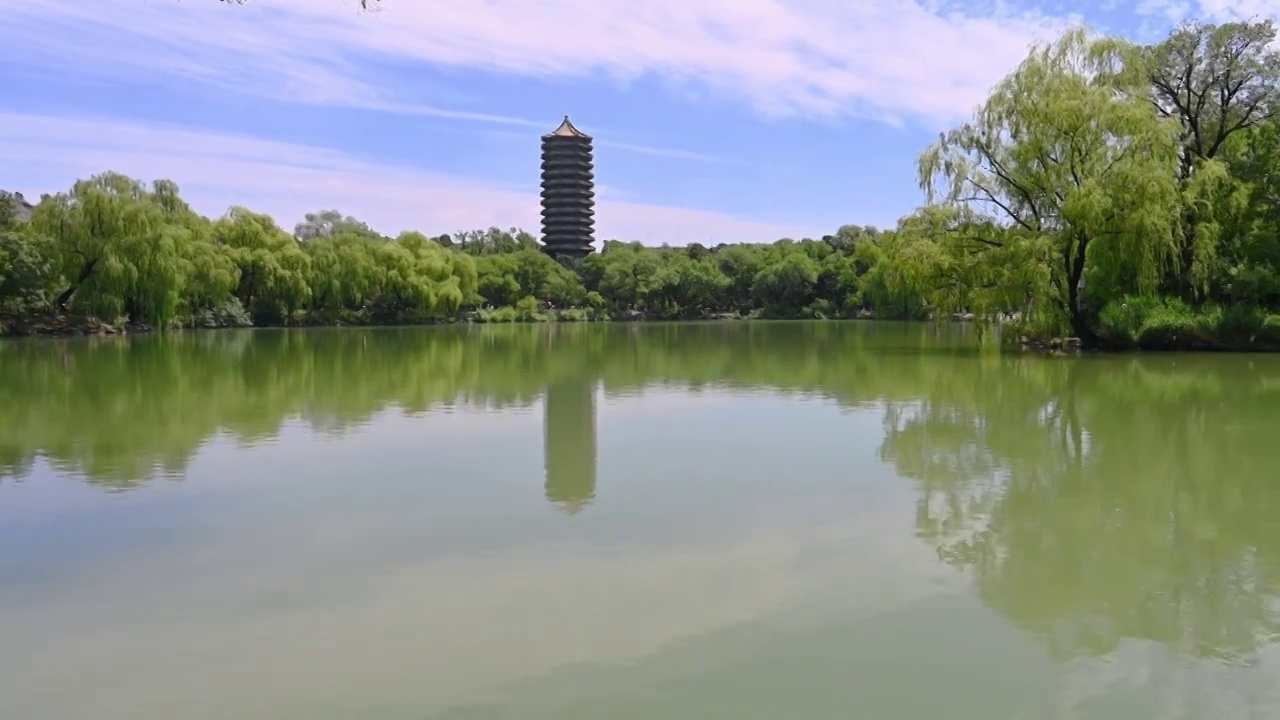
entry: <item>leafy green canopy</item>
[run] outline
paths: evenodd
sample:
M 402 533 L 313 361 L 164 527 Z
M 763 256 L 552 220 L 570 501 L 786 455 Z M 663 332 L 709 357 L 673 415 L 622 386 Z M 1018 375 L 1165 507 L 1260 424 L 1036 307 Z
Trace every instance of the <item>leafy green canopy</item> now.
M 909 318 L 970 312 L 980 321 L 1018 322 L 1021 333 L 1071 335 L 1090 341 L 1160 346 L 1280 346 L 1280 121 L 1276 119 L 1280 66 L 1272 23 L 1183 24 L 1161 43 L 1145 46 L 1076 29 L 1033 49 L 965 123 L 943 135 L 919 157 L 918 170 L 927 203 L 888 232 L 849 225 L 821 239 L 675 248 L 606 241 L 600 253 L 565 264 L 544 255 L 533 236 L 514 228 L 388 238 L 336 209 L 311 213 L 289 233 L 269 217 L 239 207 L 212 221 L 192 212 L 169 180 L 145 184 L 111 172 L 78 182 L 68 192 L 43 198 L 32 212 L 9 195 L 0 196 L 0 329 L 34 326 L 55 315 L 123 320 L 163 327 L 269 324 L 436 322 L 466 317 L 484 321 L 742 316 L 812 318 L 875 316 Z
M 145 184 L 111 172 L 76 183 L 68 192 L 44 198 L 26 224 L 6 215 L 0 234 L 0 251 L 6 261 L 0 274 L 0 315 L 14 325 L 65 314 L 135 322 L 161 327 L 333 323 L 389 324 L 447 321 L 468 312 L 480 320 L 543 320 L 549 307 L 580 313 L 564 317 L 600 318 L 630 313 L 662 318 L 708 317 L 717 314 L 759 314 L 775 317 L 829 317 L 876 311 L 889 316 L 915 317 L 927 310 L 910 297 L 894 293 L 873 270 L 894 234 L 850 226 L 823 240 L 782 240 L 770 245 L 659 248 L 609 241 L 602 252 L 576 264 L 561 263 L 544 253 L 532 236 L 513 228 L 428 236 L 412 230 L 387 238 L 360 221 L 332 209 L 308 214 L 290 235 L 270 217 L 238 206 L 212 221 L 191 211 L 171 181 Z
M 1126 76 L 1109 73 L 1104 44 L 1078 29 L 1054 43 L 1036 48 L 1018 69 L 998 85 L 970 122 L 942 136 L 920 159 L 920 179 L 933 205 L 902 223 L 917 243 L 901 249 L 902 268 L 938 307 L 966 308 L 985 313 L 1022 310 L 1054 329 L 1086 334 L 1089 309 L 1085 289 L 1096 284 L 1101 292 L 1152 291 L 1174 256 L 1173 231 L 1179 200 L 1176 182 L 1178 127 L 1157 115 L 1138 89 L 1121 81 Z

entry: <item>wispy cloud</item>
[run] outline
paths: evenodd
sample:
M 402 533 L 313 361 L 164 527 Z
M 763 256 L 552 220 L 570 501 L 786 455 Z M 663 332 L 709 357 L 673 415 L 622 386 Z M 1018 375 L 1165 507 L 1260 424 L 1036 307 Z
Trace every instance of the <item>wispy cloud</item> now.
M 529 128 L 546 129 L 547 122 L 494 114 L 490 113 L 448 109 L 413 103 L 396 102 L 377 99 L 358 99 L 354 104 L 364 109 L 407 115 L 434 117 L 465 122 L 484 123 Z
M 654 77 L 742 102 L 768 116 L 829 116 L 852 114 L 946 122 L 967 114 L 991 86 L 1024 56 L 1029 42 L 1058 34 L 1069 21 L 993 3 L 948 6 L 925 0 L 834 2 L 830 0 L 655 0 L 643 3 L 602 3 L 597 0 L 434 0 L 388 0 L 380 13 L 358 13 L 355 3 L 336 0 L 271 0 L 242 5 L 168 0 L 23 0 L 6 9 L 0 43 L 9 45 L 9 59 L 58 64 L 105 74 L 168 75 L 308 102 L 438 113 L 451 112 L 393 85 L 377 61 L 468 68 L 534 78 L 563 76 Z M 483 107 L 458 110 L 487 115 Z
M 609 147 L 635 153 L 675 159 L 681 159 L 720 164 L 734 164 L 738 165 L 745 164 L 743 161 L 684 150 L 667 148 L 662 148 L 608 140 L 602 140 L 597 138 L 593 140 L 596 146 Z
M 1280 0 L 1139 0 L 1136 8 L 1139 14 L 1161 17 L 1174 22 L 1195 17 L 1218 23 L 1262 18 L 1275 19 L 1280 16 Z
M 311 210 L 334 207 L 364 220 L 389 235 L 409 228 L 435 233 L 492 226 L 538 228 L 539 200 L 535 190 L 413 168 L 372 163 L 330 149 L 154 125 L 143 125 L 100 119 L 72 119 L 0 112 L 0 158 L 0 188 L 23 191 L 31 197 L 67 188 L 75 179 L 111 169 L 142 179 L 168 178 L 177 181 L 191 204 L 205 214 L 218 215 L 234 204 L 273 214 L 286 227 Z M 755 221 L 702 210 L 611 200 L 606 196 L 597 204 L 598 237 L 661 243 L 769 242 L 782 237 L 817 236 L 831 229 Z
M 724 165 L 749 165 L 745 159 L 729 158 L 680 149 L 653 146 L 624 142 L 601 138 L 599 134 L 610 134 L 610 130 L 606 128 L 598 130 L 592 128 L 593 142 L 595 148 L 610 148 L 638 154 L 681 160 Z M 472 130 L 477 134 L 525 143 L 536 140 L 541 133 L 534 134 L 506 129 L 485 128 Z M 542 131 L 547 130 L 549 126 L 545 122 L 537 126 Z

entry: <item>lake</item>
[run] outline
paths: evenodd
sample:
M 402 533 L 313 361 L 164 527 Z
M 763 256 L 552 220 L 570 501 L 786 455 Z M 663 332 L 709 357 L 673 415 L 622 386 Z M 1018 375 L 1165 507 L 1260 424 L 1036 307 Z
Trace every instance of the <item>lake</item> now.
M 15 720 L 330 720 L 815 719 L 1280 718 L 1280 356 L 1184 354 L 1063 358 L 1003 355 L 970 326 L 846 322 L 214 331 L 152 337 L 0 342 L 0 717 Z

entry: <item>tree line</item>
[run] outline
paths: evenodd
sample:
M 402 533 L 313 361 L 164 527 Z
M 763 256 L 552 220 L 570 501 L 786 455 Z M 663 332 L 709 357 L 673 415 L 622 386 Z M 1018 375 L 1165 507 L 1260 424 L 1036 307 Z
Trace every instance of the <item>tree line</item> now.
M 166 180 L 149 184 L 110 172 L 77 182 L 69 192 L 45 197 L 19 222 L 12 195 L 7 220 L 0 218 L 0 252 L 7 261 L 0 279 L 0 311 L 11 325 L 59 314 L 131 321 L 157 327 L 224 327 L 253 325 L 400 324 L 447 321 L 465 317 L 478 321 L 597 320 L 625 317 L 672 319 L 724 316 L 835 317 L 875 311 L 898 317 L 922 316 L 925 307 L 908 297 L 896 295 L 878 276 L 885 235 L 874 228 L 846 227 L 821 240 L 780 240 L 774 244 L 662 247 L 606 240 L 602 251 L 576 263 L 561 263 L 547 255 L 529 232 L 496 228 L 431 236 L 414 231 L 387 238 L 360 221 L 333 210 L 311 213 L 289 233 L 270 217 L 238 206 L 217 219 L 202 218 L 183 201 L 175 184 Z
M 1280 55 L 1271 48 L 1277 29 L 1268 21 L 1223 24 L 1185 23 L 1154 46 L 1073 30 L 1054 42 L 1036 46 L 964 123 L 924 150 L 917 165 L 926 203 L 889 230 L 848 225 L 821 239 L 783 239 L 774 243 L 652 248 L 613 240 L 579 263 L 561 263 L 543 254 L 533 236 L 517 229 L 386 236 L 335 210 L 312 213 L 290 233 L 267 216 L 237 206 L 215 220 L 195 214 L 168 179 L 148 184 L 108 171 L 27 208 L 12 194 L 0 199 L 0 327 L 27 331 L 54 317 L 90 317 L 162 327 L 506 321 L 763 317 L 767 318 L 946 317 L 959 313 L 1015 325 L 1009 336 L 1076 337 L 1089 344 L 1161 347 L 1280 347 L 1280 119 L 1276 118 Z

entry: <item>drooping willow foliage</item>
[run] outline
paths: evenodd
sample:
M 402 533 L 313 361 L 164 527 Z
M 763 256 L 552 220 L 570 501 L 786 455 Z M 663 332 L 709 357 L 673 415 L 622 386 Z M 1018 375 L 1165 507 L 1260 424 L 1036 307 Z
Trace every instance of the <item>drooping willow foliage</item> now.
M 742 316 L 785 318 L 973 316 L 1019 324 L 1019 334 L 1076 336 L 1088 342 L 1156 346 L 1280 346 L 1280 102 L 1280 61 L 1272 23 L 1182 24 L 1162 43 L 1147 47 L 1078 30 L 1034 48 L 967 121 L 943 136 L 919 158 L 920 181 L 928 202 L 889 230 L 848 225 L 821 239 L 655 248 L 613 241 L 578 265 L 563 265 L 543 254 L 532 236 L 516 229 L 386 237 L 356 219 L 331 210 L 310 214 L 290 233 L 268 216 L 237 207 L 212 221 L 193 212 L 170 180 L 146 184 L 111 172 L 77 182 L 68 192 L 46 197 L 22 220 L 14 197 L 0 197 L 0 330 L 36 327 L 42 318 L 71 316 L 162 327 L 336 323 L 420 323 L 468 318 L 485 321 Z
M 1272 151 L 1260 161 L 1258 150 L 1274 143 L 1280 56 L 1268 48 L 1277 33 L 1271 23 L 1235 23 L 1216 27 L 1194 23 L 1181 26 L 1161 45 L 1146 47 L 1077 30 L 1033 50 L 1023 64 L 995 88 L 971 121 L 948 133 L 920 157 L 920 176 L 931 205 L 907 220 L 912 229 L 897 258 L 933 306 L 970 309 L 980 313 L 1021 311 L 1042 328 L 1092 339 L 1099 332 L 1141 334 L 1144 318 L 1123 316 L 1131 308 L 1191 309 L 1208 304 L 1275 308 L 1280 297 L 1270 248 L 1275 247 L 1276 224 L 1259 222 L 1274 202 L 1261 194 L 1277 156 Z
M 516 229 L 465 232 L 431 237 L 415 231 L 386 238 L 359 221 L 335 211 L 312 213 L 290 233 L 268 216 L 237 206 L 213 221 L 192 212 L 170 180 L 147 185 L 113 172 L 78 182 L 69 192 L 44 198 L 28 222 L 6 225 L 6 257 L 25 260 L 0 277 L 4 315 L 12 322 L 52 315 L 92 316 L 107 322 L 126 320 L 160 327 L 332 323 L 413 323 L 452 320 L 467 312 L 487 320 L 546 319 L 548 309 L 568 310 L 570 318 L 601 319 L 628 312 L 663 318 L 704 317 L 721 313 L 824 317 L 875 311 L 895 317 L 922 317 L 926 309 L 870 273 L 893 234 L 851 225 L 822 240 L 783 240 L 771 245 L 727 245 L 719 247 L 655 248 L 617 242 L 573 268 L 544 254 L 533 237 Z

